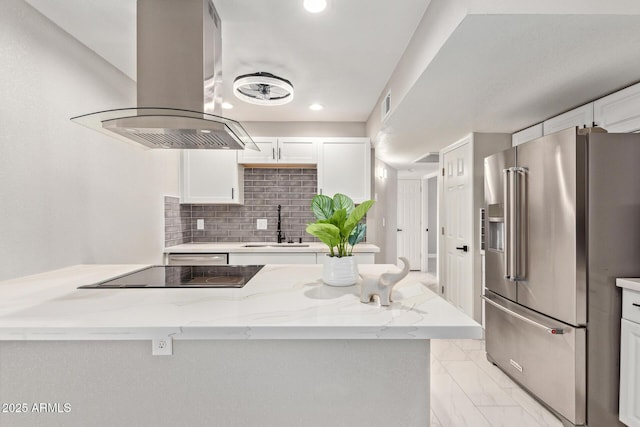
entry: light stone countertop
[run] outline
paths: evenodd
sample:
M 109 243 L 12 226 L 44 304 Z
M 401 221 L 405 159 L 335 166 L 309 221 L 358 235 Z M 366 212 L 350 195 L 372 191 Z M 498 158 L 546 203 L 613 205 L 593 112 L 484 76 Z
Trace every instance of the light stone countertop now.
M 382 307 L 375 303 L 364 304 L 359 301 L 359 285 L 341 288 L 329 287 L 320 281 L 322 265 L 267 265 L 242 289 L 75 289 L 81 285 L 95 283 L 147 267 L 143 265 L 79 265 L 41 274 L 0 282 L 0 340 L 134 340 L 171 336 L 175 339 L 420 339 L 443 338 L 481 338 L 481 326 L 418 282 L 407 281 L 393 289 L 394 301 L 390 307 Z M 397 268 L 391 265 L 368 264 L 359 266 L 360 274 L 380 274 Z
M 230 243 L 189 243 L 167 247 L 164 250 L 165 253 L 262 253 L 266 252 L 279 253 L 289 253 L 293 252 L 308 253 L 329 253 L 328 247 L 324 244 L 320 242 L 311 242 L 287 244 L 288 243 L 281 244 L 265 242 L 234 242 Z M 354 246 L 354 253 L 376 253 L 380 252 L 380 248 L 374 244 L 366 243 L 360 243 Z M 255 245 L 262 245 L 256 248 Z
M 640 292 L 640 278 L 619 278 L 617 279 L 616 280 L 616 286 L 621 287 L 619 288 L 629 289 L 635 291 Z

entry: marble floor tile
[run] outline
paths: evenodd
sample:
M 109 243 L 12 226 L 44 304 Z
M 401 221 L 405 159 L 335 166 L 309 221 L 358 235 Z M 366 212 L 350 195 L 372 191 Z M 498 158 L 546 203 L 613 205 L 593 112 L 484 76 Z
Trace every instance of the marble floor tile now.
M 478 339 L 455 339 L 450 341 L 454 343 L 464 351 L 471 350 L 480 350 L 484 351 L 485 347 L 484 340 Z
M 562 427 L 560 420 L 526 392 L 500 370 L 487 360 L 483 342 L 479 340 L 431 340 L 431 425 L 437 427 L 463 427 L 468 426 L 477 427 Z
M 515 388 L 520 387 L 512 379 L 507 376 L 504 372 L 487 360 L 485 350 L 474 350 L 467 352 L 467 356 L 478 365 L 478 367 L 488 375 L 502 388 Z
M 479 368 L 475 362 L 471 361 L 443 361 L 442 364 L 451 376 L 476 406 L 516 406 L 518 405 L 509 394 L 502 389 L 492 378 Z
M 442 427 L 442 425 L 439 421 L 431 409 L 430 414 L 430 427 Z
M 488 421 L 492 427 L 540 427 L 540 424 L 520 406 L 487 406 L 478 408 Z
M 431 377 L 431 408 L 442 427 L 490 427 L 490 425 L 478 409 L 453 379 L 449 374 L 433 374 Z
M 431 355 L 440 361 L 463 360 L 468 360 L 467 354 L 457 345 L 451 340 L 431 340 Z
M 562 427 L 562 424 L 559 419 L 526 392 L 520 388 L 514 388 L 507 390 L 515 401 L 522 407 L 543 427 Z
M 434 358 L 431 358 L 431 365 L 430 363 L 431 369 L 431 374 L 448 374 L 448 373 L 440 361 Z

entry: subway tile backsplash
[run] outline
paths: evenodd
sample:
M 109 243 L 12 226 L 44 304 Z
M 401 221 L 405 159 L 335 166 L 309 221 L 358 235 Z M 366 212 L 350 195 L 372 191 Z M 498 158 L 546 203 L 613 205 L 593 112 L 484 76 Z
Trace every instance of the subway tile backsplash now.
M 179 205 L 179 197 L 165 196 L 164 201 L 165 235 L 165 246 L 170 246 L 192 242 L 191 223 L 191 205 Z
M 306 224 L 315 220 L 310 210 L 311 201 L 317 190 L 317 170 L 302 168 L 244 168 L 244 205 L 180 205 L 176 210 L 175 203 L 178 199 L 174 197 L 165 197 L 165 242 L 166 246 L 190 242 L 275 242 L 277 234 L 277 206 L 282 205 L 282 217 L 281 228 L 286 239 L 298 242 L 301 237 L 303 241 L 317 241 L 305 232 Z M 256 219 L 267 218 L 267 230 L 257 230 Z M 197 230 L 196 223 L 197 219 L 204 219 L 204 230 Z

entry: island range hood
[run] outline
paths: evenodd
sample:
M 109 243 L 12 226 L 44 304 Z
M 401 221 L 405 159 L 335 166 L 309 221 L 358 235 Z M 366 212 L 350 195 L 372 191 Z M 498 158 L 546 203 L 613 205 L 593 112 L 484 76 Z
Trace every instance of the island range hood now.
M 221 22 L 211 0 L 137 0 L 137 107 L 109 110 L 73 117 L 72 121 L 124 141 L 149 148 L 176 149 L 258 149 L 241 124 L 236 121 L 219 116 L 221 101 Z

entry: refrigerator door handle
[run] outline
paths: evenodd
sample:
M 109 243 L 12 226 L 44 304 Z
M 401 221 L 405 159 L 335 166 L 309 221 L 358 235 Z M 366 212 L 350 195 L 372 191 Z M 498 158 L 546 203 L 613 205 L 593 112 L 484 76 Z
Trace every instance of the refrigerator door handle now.
M 550 334 L 555 335 L 560 335 L 564 333 L 564 329 L 560 327 L 551 326 L 545 325 L 530 318 L 523 314 L 518 313 L 515 311 L 505 306 L 498 301 L 495 300 L 483 294 L 482 299 L 496 308 L 531 325 L 544 330 Z
M 511 185 L 511 169 L 503 169 L 503 200 L 504 212 L 503 216 L 504 226 L 504 258 L 505 278 L 510 280 L 512 279 L 511 260 Z
M 528 197 L 527 188 L 527 168 L 519 167 L 511 168 L 512 172 L 511 191 L 511 227 L 512 247 L 511 251 L 512 261 L 511 272 L 512 280 L 525 280 L 527 272 L 526 264 L 527 258 L 527 202 Z

